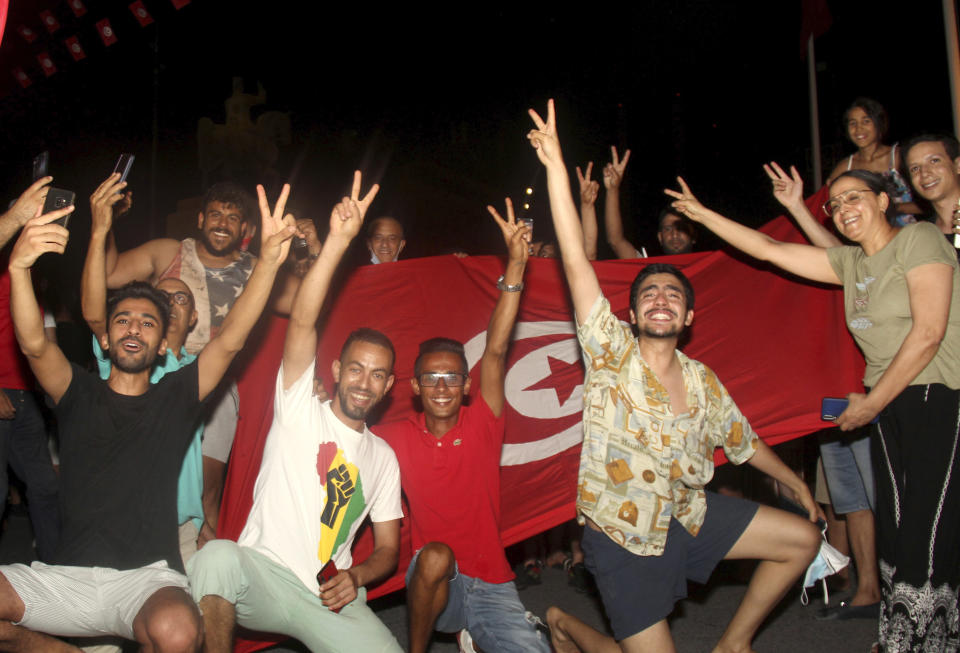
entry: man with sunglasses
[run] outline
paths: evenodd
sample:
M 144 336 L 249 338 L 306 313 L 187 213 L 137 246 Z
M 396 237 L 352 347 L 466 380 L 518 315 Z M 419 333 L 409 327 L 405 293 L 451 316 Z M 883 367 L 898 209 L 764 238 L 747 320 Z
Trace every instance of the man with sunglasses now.
M 504 433 L 504 382 L 510 335 L 517 315 L 528 253 L 529 228 L 516 220 L 508 198 L 506 221 L 491 207 L 487 207 L 501 229 L 509 254 L 506 271 L 497 283 L 500 293 L 487 329 L 486 346 L 480 361 L 480 391 L 467 406 L 462 404 L 472 385 L 462 343 L 446 338 L 431 338 L 421 344 L 411 385 L 414 393 L 422 399 L 423 414 L 378 429 L 378 434 L 389 442 L 399 459 L 401 483 L 409 504 L 414 557 L 407 571 L 410 652 L 419 653 L 426 650 L 433 630 L 457 632 L 461 650 L 473 650 L 471 640 L 488 653 L 503 651 L 550 651 L 549 644 L 525 615 L 500 538 L 500 508 L 499 465 Z

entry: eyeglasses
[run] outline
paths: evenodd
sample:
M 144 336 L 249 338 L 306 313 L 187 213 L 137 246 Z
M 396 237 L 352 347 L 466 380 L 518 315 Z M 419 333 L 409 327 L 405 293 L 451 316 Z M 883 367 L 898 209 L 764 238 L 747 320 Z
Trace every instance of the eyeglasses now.
M 843 205 L 850 204 L 855 204 L 861 201 L 862 197 L 862 193 L 874 193 L 874 191 L 867 189 L 852 189 L 841 193 L 831 198 L 821 206 L 828 216 L 832 216 L 835 212 L 840 210 Z
M 466 374 L 447 372 L 449 373 L 424 373 L 419 376 L 418 381 L 421 386 L 430 387 L 437 386 L 442 379 L 446 387 L 458 387 L 464 385 L 467 376 Z
M 186 293 L 182 291 L 171 292 L 167 293 L 171 304 L 184 305 L 188 304 L 190 300 L 190 296 Z

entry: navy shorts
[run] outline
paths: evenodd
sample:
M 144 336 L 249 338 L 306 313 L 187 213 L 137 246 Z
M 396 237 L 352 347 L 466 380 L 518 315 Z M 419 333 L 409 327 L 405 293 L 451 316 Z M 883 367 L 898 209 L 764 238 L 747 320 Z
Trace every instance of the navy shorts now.
M 616 640 L 621 641 L 663 620 L 671 613 L 676 602 L 687 597 L 687 580 L 706 583 L 716 566 L 729 552 L 757 513 L 758 504 L 740 498 L 706 492 L 707 508 L 704 524 L 695 538 L 675 519 L 671 519 L 665 549 L 661 556 L 642 556 L 631 553 L 604 534 L 589 527 L 585 528 L 582 543 L 586 566 L 595 579 Z

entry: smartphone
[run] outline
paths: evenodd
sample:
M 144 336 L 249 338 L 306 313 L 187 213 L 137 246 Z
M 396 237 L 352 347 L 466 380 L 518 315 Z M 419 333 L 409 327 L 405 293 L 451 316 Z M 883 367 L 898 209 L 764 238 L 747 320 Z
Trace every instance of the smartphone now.
M 75 193 L 72 191 L 50 187 L 47 194 L 42 210 L 42 214 L 46 214 L 73 204 L 75 200 Z M 53 222 L 67 228 L 71 213 L 64 216 Z
M 316 577 L 319 584 L 322 585 L 333 578 L 338 574 L 338 570 L 332 558 L 321 568 Z M 336 613 L 340 613 L 340 609 L 331 610 Z
M 298 237 L 294 237 L 291 246 L 291 251 L 295 259 L 299 261 L 306 259 L 309 255 L 309 247 L 305 238 Z
M 113 171 L 115 173 L 119 172 L 121 175 L 120 182 L 125 182 L 133 164 L 135 157 L 133 154 L 127 153 L 122 153 L 119 157 L 117 162 Z
M 822 399 L 821 408 L 821 420 L 826 421 L 835 421 L 843 412 L 847 407 L 849 403 L 848 399 L 844 398 L 836 398 L 826 397 Z M 870 423 L 872 424 L 877 423 L 879 419 L 877 415 Z
M 521 218 L 519 221 L 528 226 L 529 230 L 528 235 L 528 242 L 533 241 L 534 218 Z
M 43 151 L 33 158 L 33 182 L 48 175 L 49 157 L 49 151 Z

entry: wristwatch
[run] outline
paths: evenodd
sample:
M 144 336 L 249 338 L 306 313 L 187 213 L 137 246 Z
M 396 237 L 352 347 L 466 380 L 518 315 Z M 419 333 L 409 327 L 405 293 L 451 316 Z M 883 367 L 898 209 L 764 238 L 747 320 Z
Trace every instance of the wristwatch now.
M 517 284 L 511 285 L 504 283 L 504 275 L 501 275 L 496 283 L 496 287 L 500 290 L 506 292 L 518 292 L 522 290 L 525 284 L 522 281 Z

